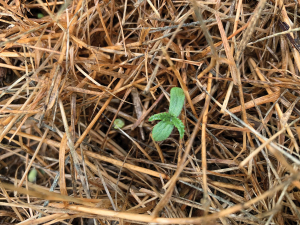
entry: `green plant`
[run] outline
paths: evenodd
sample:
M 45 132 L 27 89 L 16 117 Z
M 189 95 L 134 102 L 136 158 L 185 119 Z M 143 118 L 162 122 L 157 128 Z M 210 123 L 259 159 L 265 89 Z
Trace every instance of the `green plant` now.
M 37 175 L 38 173 L 36 169 L 35 168 L 31 169 L 31 170 L 28 175 L 28 181 L 32 182 L 32 183 L 36 182 Z
M 162 141 L 168 138 L 173 130 L 174 126 L 178 129 L 180 135 L 180 139 L 183 138 L 184 134 L 184 125 L 181 120 L 177 118 L 180 114 L 183 107 L 185 97 L 184 93 L 182 89 L 177 87 L 175 87 L 171 89 L 170 96 L 170 103 L 169 110 L 168 114 L 167 112 L 156 114 L 150 117 L 148 121 L 161 120 L 157 125 L 155 125 L 152 131 L 152 135 L 154 140 L 157 141 Z
M 125 125 L 125 121 L 123 119 L 117 118 L 119 119 L 115 119 L 114 124 L 114 129 L 118 129 L 118 128 L 122 129 Z
M 37 19 L 38 18 L 40 19 L 44 17 L 44 14 L 40 13 L 38 13 L 37 15 Z

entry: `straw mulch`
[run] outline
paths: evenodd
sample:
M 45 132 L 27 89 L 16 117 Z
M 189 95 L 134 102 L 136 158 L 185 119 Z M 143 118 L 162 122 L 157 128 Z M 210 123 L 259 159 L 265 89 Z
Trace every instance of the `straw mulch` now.
M 0 0 L 0 59 L 0 104 L 1 178 L 0 224 L 146 224 L 296 224 L 300 221 L 299 142 L 299 99 L 300 44 L 297 33 L 299 29 L 299 2 L 290 0 L 250 1 L 235 0 L 179 1 L 124 0 L 84 1 L 37 1 Z M 171 87 L 180 87 L 184 90 L 186 102 L 179 117 L 185 125 L 185 136 L 181 140 L 176 128 L 166 141 L 156 142 L 151 138 L 151 131 L 156 122 L 148 122 L 149 117 L 157 113 L 168 111 Z M 112 123 L 118 118 L 123 118 L 126 125 L 121 129 L 116 129 Z

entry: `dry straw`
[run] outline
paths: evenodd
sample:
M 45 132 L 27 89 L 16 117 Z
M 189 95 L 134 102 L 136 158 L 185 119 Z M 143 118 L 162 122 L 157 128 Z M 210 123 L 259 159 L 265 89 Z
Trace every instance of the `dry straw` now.
M 296 224 L 300 222 L 299 141 L 300 100 L 299 81 L 300 62 L 299 19 L 299 2 L 290 0 L 266 1 L 219 0 L 197 1 L 112 0 L 96 1 L 79 0 L 69 1 L 4 1 L 0 0 L 0 163 L 1 224 L 225 224 Z M 180 138 L 176 128 L 163 142 L 156 142 L 150 134 L 156 122 L 148 122 L 151 115 L 169 111 L 170 89 L 177 86 L 183 90 L 186 101 L 179 117 L 185 128 L 184 138 Z M 115 119 L 125 120 L 121 128 L 113 126 Z

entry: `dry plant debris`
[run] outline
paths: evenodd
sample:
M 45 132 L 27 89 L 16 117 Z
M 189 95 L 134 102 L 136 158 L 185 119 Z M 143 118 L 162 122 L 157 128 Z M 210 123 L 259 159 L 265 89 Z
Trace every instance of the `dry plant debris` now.
M 0 0 L 0 142 L 0 179 L 0 224 L 214 224 L 299 224 L 300 214 L 299 134 L 300 98 L 299 84 L 300 59 L 299 22 L 300 2 L 290 0 L 226 0 L 189 1 L 181 0 L 139 0 L 135 1 L 121 0 L 90 1 L 86 0 L 62 1 L 37 1 Z M 171 87 L 182 87 L 186 101 L 179 117 L 185 127 L 184 137 L 180 140 L 178 131 L 174 129 L 170 137 L 161 142 L 155 142 L 151 136 L 151 132 L 156 122 L 148 122 L 151 115 L 168 111 Z M 123 119 L 126 125 L 119 129 L 113 125 L 116 119 Z

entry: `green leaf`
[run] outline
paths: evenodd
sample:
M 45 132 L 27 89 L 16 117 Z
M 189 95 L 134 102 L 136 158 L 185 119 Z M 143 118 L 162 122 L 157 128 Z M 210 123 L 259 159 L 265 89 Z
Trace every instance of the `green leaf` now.
M 172 117 L 170 122 L 178 129 L 180 135 L 180 139 L 182 139 L 184 135 L 184 130 L 185 132 L 184 127 L 184 125 L 180 119 L 176 117 Z
M 118 128 L 122 129 L 125 125 L 125 121 L 123 119 L 119 118 L 117 118 L 116 120 L 115 118 L 114 125 L 114 129 L 118 129 Z
M 183 106 L 185 97 L 184 93 L 182 89 L 177 87 L 175 87 L 171 89 L 170 98 L 170 102 L 169 113 L 161 113 L 153 115 L 149 118 L 149 121 L 158 120 L 162 120 L 156 125 L 155 125 L 152 131 L 153 139 L 156 141 L 162 141 L 168 138 L 173 130 L 174 126 L 178 129 L 180 136 L 180 138 L 183 138 L 184 134 L 184 125 L 181 121 L 181 120 L 177 118 L 180 114 Z
M 153 115 L 149 118 L 149 121 L 160 120 L 166 121 L 170 121 L 170 118 L 173 116 L 169 113 L 165 112 L 163 113 L 161 113 Z
M 168 138 L 170 135 L 174 127 L 174 125 L 170 122 L 165 121 L 161 121 L 156 125 L 155 125 L 152 131 L 152 135 L 154 140 L 157 141 L 162 141 Z
M 37 16 L 39 19 L 43 18 L 44 16 L 42 13 L 38 13 Z
M 170 95 L 170 99 L 169 114 L 170 112 L 173 116 L 178 117 L 180 114 L 183 107 L 185 96 L 185 95 L 182 89 L 177 87 L 175 87 L 171 89 Z
M 34 168 L 32 169 L 31 170 L 28 175 L 28 181 L 33 183 L 36 182 L 37 175 L 38 173 L 36 169 Z

